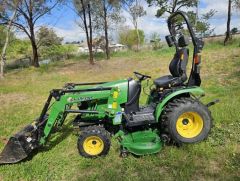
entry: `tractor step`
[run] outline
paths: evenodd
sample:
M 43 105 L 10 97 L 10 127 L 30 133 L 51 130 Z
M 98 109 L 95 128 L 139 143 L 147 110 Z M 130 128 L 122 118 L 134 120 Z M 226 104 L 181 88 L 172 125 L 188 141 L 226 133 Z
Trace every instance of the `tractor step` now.
M 145 125 L 157 123 L 156 122 L 154 115 L 152 111 L 148 112 L 144 112 L 146 111 L 142 112 L 135 112 L 130 114 L 126 114 L 124 115 L 126 120 L 126 126 L 128 127 L 132 127 Z

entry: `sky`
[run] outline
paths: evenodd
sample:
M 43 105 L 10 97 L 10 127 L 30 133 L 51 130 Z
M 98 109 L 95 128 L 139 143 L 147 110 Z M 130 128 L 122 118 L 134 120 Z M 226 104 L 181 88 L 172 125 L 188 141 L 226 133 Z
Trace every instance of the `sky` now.
M 71 5 L 66 6 L 54 9 L 50 15 L 46 15 L 44 18 L 39 21 L 38 26 L 39 27 L 46 24 L 54 29 L 59 36 L 64 38 L 64 42 L 79 41 L 85 39 L 85 34 L 77 24 L 78 18 Z M 200 0 L 199 11 L 199 16 L 207 12 L 211 9 L 215 9 L 217 11 L 213 18 L 209 21 L 212 28 L 215 28 L 214 34 L 224 34 L 226 31 L 227 14 L 228 4 L 228 0 Z M 169 33 L 167 28 L 166 21 L 167 16 L 160 18 L 156 18 L 155 15 L 158 7 L 148 7 L 147 3 L 143 0 L 142 3 L 147 13 L 147 15 L 139 19 L 139 28 L 143 30 L 148 38 L 152 33 L 156 32 L 163 37 Z M 236 27 L 240 30 L 240 11 L 233 9 L 231 27 Z M 126 18 L 125 24 L 131 28 L 133 26 L 126 12 L 123 12 L 123 14 Z

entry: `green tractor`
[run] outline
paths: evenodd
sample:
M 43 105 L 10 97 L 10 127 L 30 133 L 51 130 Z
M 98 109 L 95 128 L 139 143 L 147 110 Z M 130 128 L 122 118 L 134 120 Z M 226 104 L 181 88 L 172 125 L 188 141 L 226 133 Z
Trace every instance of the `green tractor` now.
M 156 153 L 160 151 L 164 143 L 169 144 L 195 143 L 206 139 L 212 126 L 212 118 L 208 107 L 216 103 L 216 100 L 205 105 L 198 100 L 204 95 L 204 91 L 200 87 L 201 82 L 200 75 L 201 52 L 203 47 L 203 41 L 196 37 L 191 25 L 185 13 L 178 11 L 170 16 L 168 20 L 168 26 L 170 33 L 166 38 L 168 45 L 176 47 L 176 52 L 171 62 L 169 67 L 171 75 L 164 76 L 154 80 L 154 85 L 150 87 L 150 95 L 145 106 L 140 107 L 139 102 L 142 82 L 152 77 L 134 71 L 137 81 L 131 78 L 110 82 L 86 83 L 68 83 L 61 89 L 55 89 L 51 91 L 40 116 L 35 122 L 27 126 L 21 131 L 10 138 L 4 149 L 0 155 L 0 164 L 16 163 L 28 157 L 32 152 L 40 147 L 45 145 L 54 128 L 63 125 L 65 119 L 68 114 L 77 114 L 72 124 L 80 130 L 77 145 L 80 155 L 90 158 L 107 155 L 111 144 L 111 134 L 119 140 L 121 151 L 121 156 L 125 156 L 129 153 L 140 156 L 143 155 Z M 189 49 L 187 48 L 189 44 L 188 36 L 184 35 L 187 28 L 194 48 L 193 52 L 192 67 L 189 79 L 186 72 L 189 55 Z M 179 24 L 179 17 L 184 21 Z M 184 30 L 183 24 L 187 26 Z

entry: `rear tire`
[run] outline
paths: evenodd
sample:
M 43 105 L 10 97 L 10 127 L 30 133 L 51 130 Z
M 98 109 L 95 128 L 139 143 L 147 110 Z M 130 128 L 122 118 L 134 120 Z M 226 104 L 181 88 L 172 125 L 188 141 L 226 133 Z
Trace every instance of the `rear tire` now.
M 168 103 L 164 110 L 163 114 L 161 118 L 161 126 L 163 133 L 168 134 L 173 141 L 177 143 L 196 143 L 201 141 L 207 138 L 211 129 L 212 125 L 212 119 L 211 114 L 207 107 L 197 100 L 190 97 L 185 97 L 176 99 Z
M 103 127 L 97 126 L 90 126 L 86 128 L 80 133 L 79 139 L 78 137 L 78 142 L 77 146 L 79 151 L 79 154 L 84 157 L 91 158 L 107 155 L 109 151 L 111 144 L 111 142 L 109 134 Z

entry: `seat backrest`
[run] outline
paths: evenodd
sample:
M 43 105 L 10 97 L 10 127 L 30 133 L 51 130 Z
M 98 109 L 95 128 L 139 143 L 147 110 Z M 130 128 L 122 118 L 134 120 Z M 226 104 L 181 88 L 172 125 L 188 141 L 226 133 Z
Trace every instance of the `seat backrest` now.
M 184 74 L 182 73 L 186 73 L 187 66 L 189 54 L 189 49 L 187 48 L 183 48 L 179 49 L 175 54 L 174 57 L 169 66 L 169 69 L 173 77 L 180 77 Z
M 125 113 L 128 114 L 132 112 L 136 112 L 140 111 L 139 104 L 139 100 L 141 92 L 141 83 L 137 81 L 133 80 L 129 80 L 128 85 L 128 101 L 125 105 Z

